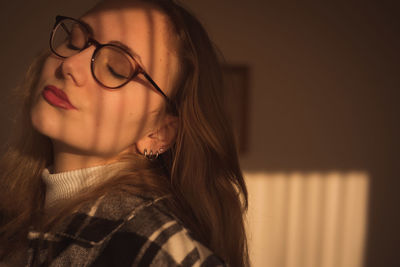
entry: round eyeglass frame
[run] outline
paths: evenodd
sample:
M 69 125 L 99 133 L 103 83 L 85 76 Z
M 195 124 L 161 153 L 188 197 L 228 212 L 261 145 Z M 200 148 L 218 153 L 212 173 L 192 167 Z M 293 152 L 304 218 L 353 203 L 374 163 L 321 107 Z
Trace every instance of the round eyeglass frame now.
M 85 23 L 77 19 L 69 17 L 57 15 L 56 20 L 51 33 L 49 42 L 51 51 L 59 57 L 63 58 L 67 58 L 70 56 L 63 56 L 56 52 L 52 44 L 53 38 L 57 29 L 62 21 L 67 19 L 74 21 L 80 25 L 84 29 L 87 38 L 85 46 L 75 53 L 77 54 L 84 50 L 92 45 L 96 46 L 91 59 L 91 69 L 92 75 L 97 82 L 104 87 L 111 89 L 116 89 L 120 88 L 125 85 L 129 82 L 135 77 L 139 74 L 142 74 L 152 85 L 166 100 L 170 105 L 174 106 L 172 102 L 150 76 L 141 66 L 135 59 L 128 51 L 122 47 L 115 44 L 102 44 L 96 40 L 90 37 L 91 33 L 90 27 Z M 127 80 L 120 85 L 115 87 L 110 87 L 105 85 L 100 81 L 98 79 L 94 73 L 94 64 L 97 53 L 104 47 L 112 47 L 120 50 L 132 60 L 138 66 L 137 71 L 133 72 Z

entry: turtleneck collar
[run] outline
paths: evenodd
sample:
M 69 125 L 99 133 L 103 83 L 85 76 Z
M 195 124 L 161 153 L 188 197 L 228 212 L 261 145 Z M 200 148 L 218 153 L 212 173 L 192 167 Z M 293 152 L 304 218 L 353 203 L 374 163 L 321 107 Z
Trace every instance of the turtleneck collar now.
M 60 201 L 70 199 L 83 190 L 95 185 L 99 184 L 109 178 L 119 170 L 121 169 L 123 163 L 114 163 L 112 164 L 104 165 L 69 171 L 52 174 L 47 167 L 42 173 L 42 178 L 46 186 L 46 207 L 52 206 Z

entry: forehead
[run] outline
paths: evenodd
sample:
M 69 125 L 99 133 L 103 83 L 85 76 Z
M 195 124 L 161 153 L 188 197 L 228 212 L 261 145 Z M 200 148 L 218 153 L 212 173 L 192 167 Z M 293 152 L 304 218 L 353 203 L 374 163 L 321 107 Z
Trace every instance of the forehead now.
M 171 41 L 171 35 L 170 24 L 167 17 L 159 10 L 153 6 L 147 4 L 134 2 L 129 3 L 120 1 L 114 2 L 111 1 L 98 5 L 80 19 L 87 23 L 93 30 L 93 38 L 102 43 L 107 43 L 113 41 L 118 41 L 123 43 L 127 46 L 144 61 L 157 60 L 170 54 L 174 54 L 174 48 Z

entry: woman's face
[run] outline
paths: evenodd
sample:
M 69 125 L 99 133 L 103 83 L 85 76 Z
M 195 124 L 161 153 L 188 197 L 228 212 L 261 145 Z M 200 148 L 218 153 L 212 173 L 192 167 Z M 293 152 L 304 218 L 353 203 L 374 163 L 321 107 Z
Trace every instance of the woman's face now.
M 139 141 L 154 132 L 162 123 L 158 118 L 161 110 L 167 102 L 141 74 L 119 89 L 108 89 L 97 83 L 92 74 L 90 64 L 95 47 L 91 46 L 73 56 L 64 60 L 52 54 L 47 58 L 42 71 L 37 89 L 37 99 L 32 109 L 31 114 L 32 123 L 38 131 L 51 138 L 55 147 L 66 149 L 75 153 L 100 156 L 105 158 L 115 156 L 127 150 L 134 149 Z M 172 87 L 177 77 L 177 61 L 175 43 L 172 39 L 171 29 L 168 23 L 168 19 L 159 11 L 143 4 L 131 3 L 117 3 L 113 2 L 99 5 L 80 19 L 86 23 L 92 28 L 94 39 L 103 44 L 118 41 L 131 49 L 135 53 L 135 58 L 144 69 L 167 95 L 171 94 Z M 65 108 L 55 105 L 43 96 L 43 89 L 53 86 L 63 91 L 67 96 L 74 108 Z

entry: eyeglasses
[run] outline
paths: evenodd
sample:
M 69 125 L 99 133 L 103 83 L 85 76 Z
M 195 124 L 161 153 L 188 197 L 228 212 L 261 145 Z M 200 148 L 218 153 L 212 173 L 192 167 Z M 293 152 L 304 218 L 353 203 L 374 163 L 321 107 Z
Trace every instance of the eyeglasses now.
M 101 44 L 91 37 L 91 30 L 89 26 L 80 20 L 63 16 L 56 16 L 56 22 L 51 33 L 50 42 L 50 48 L 53 53 L 62 58 L 67 58 L 77 54 L 92 45 L 96 47 L 91 59 L 91 71 L 94 78 L 98 83 L 107 88 L 112 89 L 120 88 L 126 84 L 139 74 L 142 74 L 163 97 L 171 104 L 170 100 L 160 88 L 144 70 L 126 48 L 113 43 Z

